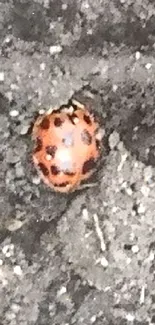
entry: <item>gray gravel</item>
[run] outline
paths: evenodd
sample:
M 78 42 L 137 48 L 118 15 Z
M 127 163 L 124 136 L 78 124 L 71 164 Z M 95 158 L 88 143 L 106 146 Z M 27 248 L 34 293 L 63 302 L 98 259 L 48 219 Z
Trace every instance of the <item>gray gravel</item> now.
M 1 163 L 0 180 L 0 325 L 92 325 L 153 325 L 155 321 L 155 284 L 154 280 L 155 258 L 154 222 L 155 200 L 155 108 L 154 80 L 155 70 L 155 34 L 154 30 L 155 4 L 150 0 L 119 0 L 86 0 L 32 0 L 0 0 L 0 159 Z M 96 187 L 83 190 L 70 195 L 61 195 L 54 193 L 41 182 L 31 162 L 32 143 L 27 131 L 37 111 L 65 104 L 74 93 L 77 98 L 90 101 L 95 112 L 101 115 L 101 122 L 105 131 L 104 150 L 99 169 L 94 178 L 97 183 Z

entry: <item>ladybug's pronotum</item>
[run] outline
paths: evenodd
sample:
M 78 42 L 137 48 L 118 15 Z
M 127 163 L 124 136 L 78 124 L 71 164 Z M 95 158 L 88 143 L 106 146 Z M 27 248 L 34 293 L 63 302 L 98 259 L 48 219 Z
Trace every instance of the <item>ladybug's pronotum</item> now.
M 99 127 L 99 125 L 94 116 L 85 106 L 75 100 L 71 100 L 68 105 L 64 105 L 56 110 L 50 110 L 42 116 L 38 117 L 34 124 L 32 132 L 32 136 L 35 142 L 35 147 L 33 153 L 33 160 L 35 165 L 39 171 L 41 177 L 45 183 L 56 191 L 63 192 L 72 192 L 79 186 L 81 182 L 88 179 L 94 171 L 98 160 L 100 156 L 102 133 Z

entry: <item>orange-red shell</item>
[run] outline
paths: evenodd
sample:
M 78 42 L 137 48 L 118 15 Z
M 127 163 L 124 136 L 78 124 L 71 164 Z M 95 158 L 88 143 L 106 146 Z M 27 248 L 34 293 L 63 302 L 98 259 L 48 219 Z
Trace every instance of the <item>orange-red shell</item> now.
M 36 167 L 40 170 L 40 174 L 45 183 L 60 192 L 67 192 L 75 190 L 80 183 L 90 177 L 94 170 L 98 159 L 100 155 L 100 145 L 101 135 L 99 130 L 99 126 L 94 117 L 86 108 L 86 107 L 75 101 L 74 105 L 64 106 L 57 110 L 49 111 L 37 119 L 34 125 L 32 134 L 35 141 L 35 147 L 33 153 L 33 160 Z

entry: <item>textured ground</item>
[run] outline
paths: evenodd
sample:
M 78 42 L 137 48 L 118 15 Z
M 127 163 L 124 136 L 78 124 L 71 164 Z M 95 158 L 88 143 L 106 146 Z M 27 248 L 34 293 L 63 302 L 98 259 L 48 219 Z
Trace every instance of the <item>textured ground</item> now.
M 155 3 L 150 0 L 30 0 L 0 0 L 0 159 L 1 163 L 0 178 L 0 325 L 91 325 L 147 325 L 155 323 L 155 215 L 155 94 L 154 90 L 155 60 Z M 90 96 L 95 111 L 101 113 L 106 135 L 106 152 L 98 176 L 98 186 L 69 196 L 52 194 L 39 180 L 30 160 L 31 140 L 27 133 L 28 128 L 36 112 L 40 109 L 64 103 L 76 92 L 81 96 Z

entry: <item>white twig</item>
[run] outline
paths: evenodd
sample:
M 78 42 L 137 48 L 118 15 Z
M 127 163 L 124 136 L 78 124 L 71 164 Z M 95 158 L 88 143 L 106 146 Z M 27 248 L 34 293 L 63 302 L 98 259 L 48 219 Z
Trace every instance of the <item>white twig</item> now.
M 96 231 L 96 232 L 100 241 L 101 245 L 101 250 L 104 252 L 106 249 L 105 243 L 104 241 L 103 234 L 99 225 L 99 222 L 97 214 L 95 214 L 93 215 Z

